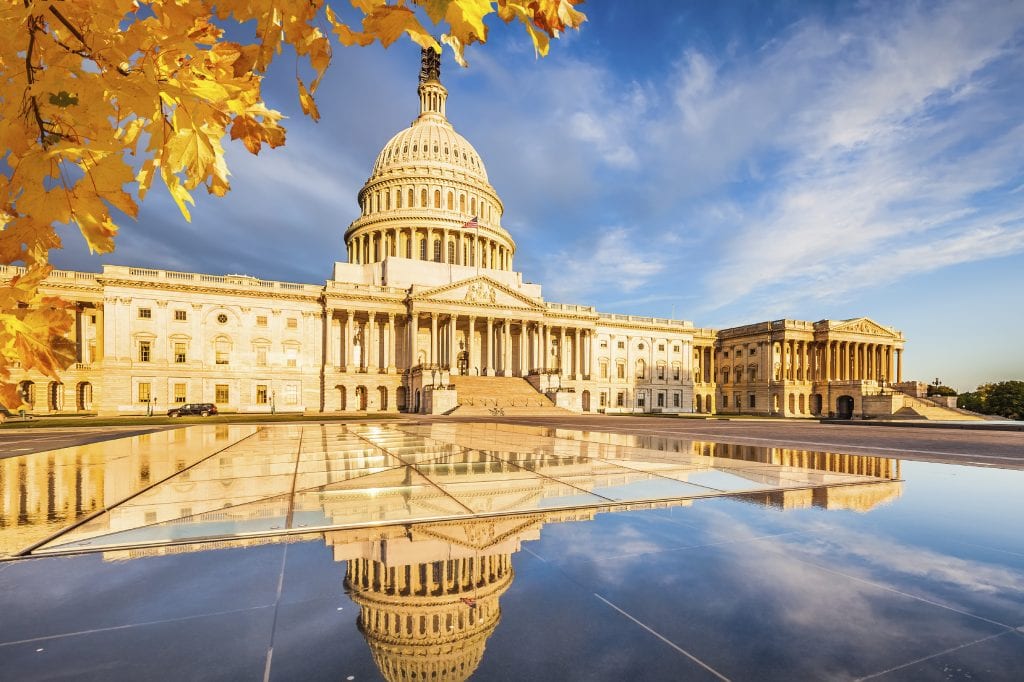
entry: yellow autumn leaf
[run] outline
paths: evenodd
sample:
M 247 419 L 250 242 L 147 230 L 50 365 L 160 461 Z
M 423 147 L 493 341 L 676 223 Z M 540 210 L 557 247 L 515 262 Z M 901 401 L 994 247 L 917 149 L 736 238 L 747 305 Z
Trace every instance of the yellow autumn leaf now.
M 313 97 L 309 92 L 301 79 L 297 79 L 300 102 L 304 113 L 312 118 L 313 121 L 318 121 L 320 117 L 319 111 Z

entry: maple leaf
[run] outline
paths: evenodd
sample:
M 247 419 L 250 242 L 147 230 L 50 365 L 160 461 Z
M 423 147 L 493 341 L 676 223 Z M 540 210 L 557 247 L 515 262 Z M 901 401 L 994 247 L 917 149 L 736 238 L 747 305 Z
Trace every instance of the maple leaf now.
M 137 0 L 79 0 L 0 3 L 0 101 L 19 115 L 0 115 L 0 158 L 8 171 L 0 175 L 0 265 L 24 264 L 28 271 L 8 279 L 0 269 L 0 402 L 9 407 L 20 401 L 9 370 L 15 363 L 54 377 L 74 359 L 67 335 L 72 321 L 65 303 L 39 293 L 47 284 L 49 251 L 62 246 L 55 226 L 75 223 L 92 252 L 112 252 L 119 229 L 113 209 L 133 218 L 158 176 L 186 220 L 191 220 L 192 190 L 201 184 L 217 197 L 230 191 L 223 139 L 239 140 L 251 153 L 286 143 L 280 114 L 264 106 L 261 86 L 270 64 L 286 44 L 316 72 L 311 82 L 297 77 L 298 100 L 305 114 L 318 121 L 321 115 L 313 97 L 331 61 L 331 41 L 318 27 L 325 16 L 336 39 L 344 46 L 364 46 L 379 40 L 386 48 L 404 36 L 423 47 L 441 51 L 438 33 L 463 67 L 465 47 L 488 40 L 487 17 L 496 12 L 503 21 L 523 23 L 539 55 L 547 52 L 549 38 L 586 20 L 575 8 L 580 0 L 349 0 L 355 12 L 362 14 L 362 31 L 353 30 L 320 0 L 286 3 L 275 0 L 148 0 L 142 12 Z M 225 40 L 233 27 L 254 28 L 251 41 Z

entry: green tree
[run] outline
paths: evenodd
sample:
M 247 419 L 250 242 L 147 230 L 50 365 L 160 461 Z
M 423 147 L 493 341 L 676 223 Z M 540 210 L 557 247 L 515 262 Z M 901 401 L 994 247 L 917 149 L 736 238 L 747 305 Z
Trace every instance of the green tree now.
M 985 384 L 978 387 L 977 391 L 961 394 L 958 399 L 958 406 L 970 410 L 984 414 L 996 415 L 1013 420 L 1024 420 L 1024 381 L 1012 380 L 990 384 Z

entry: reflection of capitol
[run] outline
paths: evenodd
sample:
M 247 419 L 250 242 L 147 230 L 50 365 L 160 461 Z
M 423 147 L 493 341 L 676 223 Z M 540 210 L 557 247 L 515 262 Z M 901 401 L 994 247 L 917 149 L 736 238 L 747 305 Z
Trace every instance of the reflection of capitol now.
M 592 514 L 534 514 L 510 517 L 394 527 L 369 531 L 343 531 L 326 533 L 327 542 L 333 546 L 335 559 L 348 561 L 345 588 L 360 609 L 359 628 L 365 636 L 381 673 L 389 680 L 465 680 L 475 671 L 483 655 L 486 641 L 500 621 L 499 599 L 512 583 L 513 574 L 511 555 L 520 549 L 521 541 L 537 539 L 543 522 L 591 518 Z

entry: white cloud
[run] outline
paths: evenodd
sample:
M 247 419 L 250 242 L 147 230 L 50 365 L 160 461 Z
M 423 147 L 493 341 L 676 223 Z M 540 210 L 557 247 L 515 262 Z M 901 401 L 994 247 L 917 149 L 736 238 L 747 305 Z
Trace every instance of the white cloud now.
M 647 247 L 653 246 L 634 231 L 621 227 L 595 229 L 597 237 L 590 247 L 555 253 L 545 261 L 547 298 L 570 302 L 579 300 L 596 291 L 632 292 L 645 285 L 665 268 L 662 258 Z

